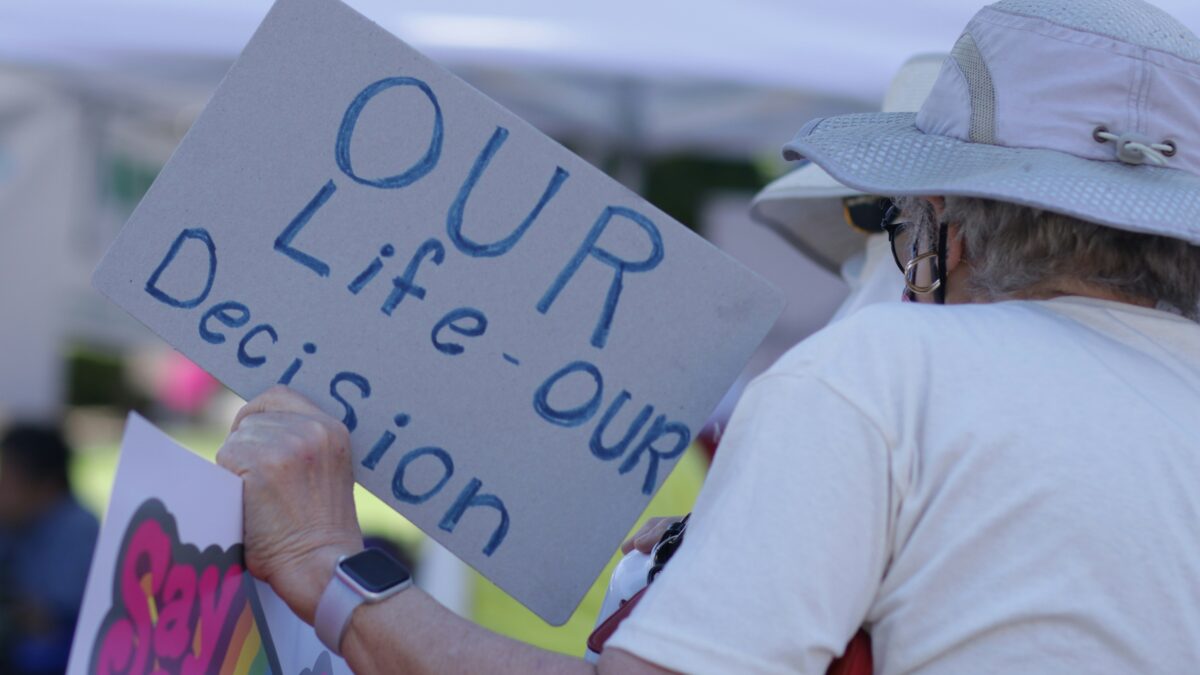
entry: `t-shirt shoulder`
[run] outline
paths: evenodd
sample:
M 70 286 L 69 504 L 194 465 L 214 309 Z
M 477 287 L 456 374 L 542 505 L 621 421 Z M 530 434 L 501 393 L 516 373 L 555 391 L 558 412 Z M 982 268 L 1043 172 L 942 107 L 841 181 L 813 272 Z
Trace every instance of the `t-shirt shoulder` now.
M 880 368 L 926 371 L 931 362 L 952 358 L 960 363 L 978 359 L 990 359 L 997 350 L 1006 351 L 1019 344 L 1022 350 L 1056 351 L 1087 333 L 1105 340 L 1121 340 L 1136 333 L 1138 339 L 1128 346 L 1138 348 L 1140 343 L 1169 342 L 1186 353 L 1188 344 L 1195 344 L 1194 352 L 1200 353 L 1200 325 L 1168 312 L 1108 301 L 1068 297 L 1045 301 L 1010 301 L 982 304 L 938 306 L 903 303 L 885 303 L 869 306 L 821 330 L 788 351 L 768 372 L 801 372 L 820 375 L 833 383 L 846 374 L 872 372 Z

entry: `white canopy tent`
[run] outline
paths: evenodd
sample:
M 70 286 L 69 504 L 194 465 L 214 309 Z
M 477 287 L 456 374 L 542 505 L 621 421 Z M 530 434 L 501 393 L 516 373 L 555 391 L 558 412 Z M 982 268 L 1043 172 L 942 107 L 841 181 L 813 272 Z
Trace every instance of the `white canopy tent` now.
M 482 0 L 348 0 L 360 12 L 447 65 L 489 64 L 512 68 L 541 68 L 606 75 L 624 73 L 651 80 L 695 79 L 756 84 L 808 91 L 818 97 L 848 98 L 872 103 L 881 97 L 889 77 L 906 57 L 921 50 L 947 51 L 968 18 L 982 3 L 972 0 L 840 0 L 641 1 L 637 0 L 511 0 L 500 5 Z M 271 4 L 267 0 L 9 0 L 0 6 L 0 57 L 97 67 L 146 68 L 147 56 L 221 62 L 236 56 Z M 1192 27 L 1200 26 L 1200 4 L 1190 0 L 1156 0 L 1156 4 Z
M 874 108 L 899 65 L 915 52 L 948 51 L 967 20 L 982 3 L 977 0 L 725 0 L 578 0 L 510 0 L 502 4 L 480 0 L 347 0 L 356 9 L 459 74 L 549 134 L 642 152 L 696 150 L 730 156 L 772 153 L 803 121 L 818 115 Z M 8 0 L 0 5 L 0 61 L 53 66 L 88 75 L 90 85 L 108 87 L 117 78 L 194 84 L 205 96 L 239 52 L 269 8 L 270 0 Z M 1200 4 L 1194 0 L 1156 0 L 1159 5 L 1192 27 L 1200 29 Z M 582 146 L 579 151 L 595 161 L 602 154 Z
M 778 2 L 715 5 L 707 11 L 675 0 L 640 7 L 631 2 L 562 3 L 539 0 L 506 3 L 502 9 L 479 1 L 390 3 L 379 0 L 351 0 L 355 8 L 448 67 L 544 131 L 559 138 L 585 138 L 590 144 L 654 153 L 689 149 L 735 157 L 774 151 L 807 116 L 867 108 L 884 85 L 863 80 L 847 84 L 833 71 L 803 65 L 824 63 L 833 46 L 864 41 L 851 30 L 837 30 L 841 17 L 808 18 L 822 45 L 793 34 L 789 26 L 806 23 L 797 9 Z M 53 3 L 12 0 L 0 6 L 0 61 L 49 66 L 88 77 L 79 84 L 99 94 L 117 91 L 123 96 L 167 82 L 177 86 L 194 85 L 202 101 L 248 39 L 271 4 L 263 0 L 65 0 Z M 583 146 L 579 150 L 596 161 L 606 153 Z M 857 61 L 870 62 L 862 52 L 849 52 Z

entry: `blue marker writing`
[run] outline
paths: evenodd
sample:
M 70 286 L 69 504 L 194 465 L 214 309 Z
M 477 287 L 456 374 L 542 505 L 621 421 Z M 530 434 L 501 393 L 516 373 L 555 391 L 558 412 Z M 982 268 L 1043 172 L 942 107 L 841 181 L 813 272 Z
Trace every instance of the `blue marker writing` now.
M 247 332 L 239 342 L 237 354 L 238 361 L 242 366 L 250 368 L 258 368 L 266 362 L 266 357 L 261 355 L 251 355 L 246 347 L 260 334 L 265 334 L 270 338 L 272 345 L 278 342 L 279 337 L 276 331 L 271 325 L 265 324 L 259 324 Z
M 550 423 L 565 427 L 575 427 L 586 423 L 597 411 L 601 402 L 603 387 L 603 379 L 596 365 L 583 361 L 574 361 L 558 370 L 539 386 L 534 395 L 533 406 L 538 415 Z M 594 389 L 593 393 L 587 401 L 571 408 L 557 408 L 550 403 L 550 393 L 558 383 L 574 373 L 586 373 L 591 379 Z
M 349 432 L 354 432 L 357 426 L 357 416 L 354 408 L 339 392 L 338 385 L 344 382 L 348 382 L 358 390 L 360 398 L 364 400 L 369 398 L 371 394 L 370 382 L 363 376 L 355 372 L 344 371 L 336 374 L 332 379 L 329 386 L 329 393 L 343 408 L 344 413 L 342 421 Z
M 400 501 L 411 504 L 422 504 L 438 493 L 450 479 L 454 472 L 454 464 L 449 454 L 442 448 L 429 446 L 415 449 L 405 454 L 399 463 L 395 471 L 392 484 L 392 491 L 395 498 Z M 404 476 L 409 465 L 422 457 L 432 457 L 441 462 L 443 469 L 443 474 L 433 487 L 420 494 L 413 493 L 405 485 Z
M 215 278 L 217 259 L 215 244 L 209 232 L 203 228 L 184 229 L 172 243 L 167 253 L 145 283 L 144 290 L 157 300 L 172 307 L 187 309 L 196 307 L 206 299 L 211 291 Z M 188 240 L 198 241 L 203 244 L 207 255 L 207 271 L 203 288 L 190 298 L 182 299 L 163 290 L 159 286 L 162 275 L 173 263 Z
M 531 211 L 521 223 L 509 235 L 490 243 L 479 243 L 465 236 L 462 231 L 465 207 L 472 191 L 494 156 L 510 134 L 506 128 L 498 126 L 485 147 L 480 153 L 450 208 L 447 217 L 447 233 L 451 241 L 459 251 L 473 257 L 494 257 L 502 255 L 507 252 L 515 245 L 534 222 L 548 202 L 553 198 L 570 174 L 564 168 L 557 167 L 547 186 Z
M 391 430 L 385 430 L 379 439 L 378 439 L 362 462 L 362 465 L 369 470 L 374 470 L 383 457 L 390 448 L 396 439 L 396 435 Z M 397 428 L 402 428 L 407 426 L 411 420 L 410 415 L 399 413 L 393 417 L 393 422 Z
M 225 335 L 214 330 L 210 326 L 210 321 L 214 319 L 229 328 L 239 328 L 250 321 L 250 310 L 246 305 L 233 301 L 227 301 L 213 305 L 202 315 L 199 324 L 199 333 L 201 338 L 207 342 L 215 345 L 224 343 L 226 339 Z
M 385 244 L 380 250 L 379 256 L 376 256 L 368 266 L 348 285 L 348 289 L 353 294 L 358 294 L 381 270 L 383 266 L 382 258 L 389 258 L 394 255 L 395 251 L 394 247 L 390 244 Z
M 337 189 L 335 183 L 331 180 L 319 189 L 317 193 L 280 234 L 274 241 L 274 250 L 308 268 L 321 277 L 328 277 L 331 269 L 327 263 L 311 255 L 292 246 L 292 242 L 308 223 L 312 217 L 333 195 Z
M 439 523 L 439 528 L 447 532 L 453 531 L 468 508 L 485 507 L 495 509 L 499 514 L 500 520 L 488 542 L 482 550 L 483 554 L 490 557 L 502 543 L 509 528 L 509 516 L 506 508 L 502 500 L 494 494 L 477 494 L 483 483 L 477 478 L 472 478 Z
M 436 96 L 426 82 L 410 77 L 393 77 L 377 81 L 363 89 L 351 103 L 345 113 L 337 135 L 335 154 L 337 164 L 343 173 L 358 183 L 382 189 L 392 189 L 404 187 L 417 181 L 433 170 L 439 160 L 443 142 L 443 121 L 441 109 Z M 358 118 L 367 104 L 378 94 L 394 87 L 414 86 L 424 94 L 433 107 L 434 113 L 433 127 L 429 145 L 425 153 L 412 167 L 396 175 L 379 178 L 365 178 L 358 175 L 352 167 L 351 154 L 351 143 Z M 400 126 L 408 126 L 402 121 Z
M 488 323 L 486 316 L 479 310 L 469 307 L 462 307 L 450 311 L 436 324 L 431 332 L 431 340 L 434 347 L 441 353 L 451 355 L 458 355 L 465 351 L 465 347 L 458 343 L 446 341 L 439 338 L 444 328 L 456 333 L 468 337 L 478 337 L 485 333 Z
M 635 418 L 621 439 L 616 443 L 610 446 L 605 446 L 603 442 L 604 433 L 625 402 L 631 399 L 631 395 L 627 390 L 623 390 L 609 406 L 594 430 L 589 443 L 592 454 L 599 459 L 607 461 L 619 457 L 624 453 L 631 442 L 637 435 L 653 413 L 654 408 L 650 405 L 645 405 Z
M 661 236 L 653 222 L 640 213 L 626 207 L 608 206 L 596 221 L 581 245 L 537 304 L 537 310 L 544 315 L 563 289 L 589 255 L 614 269 L 614 275 L 598 321 L 590 343 L 598 349 L 605 346 L 623 286 L 625 272 L 644 272 L 655 268 L 663 258 L 663 245 Z M 651 245 L 651 253 L 642 261 L 627 261 L 598 246 L 598 241 L 615 216 L 632 221 L 646 233 Z
M 304 363 L 302 358 L 296 357 L 281 376 L 277 382 L 278 384 L 289 385 Z M 304 344 L 302 348 L 305 354 L 312 355 L 316 353 L 318 347 L 313 343 L 309 342 Z
M 619 473 L 623 475 L 633 470 L 639 462 L 643 454 L 648 458 L 647 470 L 641 492 L 646 495 L 653 494 L 657 481 L 657 469 L 660 460 L 670 460 L 681 455 L 691 440 L 691 431 L 681 423 L 667 421 L 664 415 L 658 415 L 650 429 L 636 448 L 622 463 L 619 468 Z M 661 451 L 654 447 L 654 443 L 668 435 L 675 436 L 675 443 L 669 450 Z
M 434 265 L 440 266 L 444 260 L 445 250 L 440 241 L 435 238 L 430 238 L 421 244 L 417 251 L 410 260 L 403 274 L 393 279 L 393 289 L 389 296 L 381 307 L 381 311 L 389 317 L 407 295 L 411 295 L 420 300 L 424 299 L 426 292 L 425 288 L 416 284 L 415 279 L 417 271 L 424 259 L 429 257 Z

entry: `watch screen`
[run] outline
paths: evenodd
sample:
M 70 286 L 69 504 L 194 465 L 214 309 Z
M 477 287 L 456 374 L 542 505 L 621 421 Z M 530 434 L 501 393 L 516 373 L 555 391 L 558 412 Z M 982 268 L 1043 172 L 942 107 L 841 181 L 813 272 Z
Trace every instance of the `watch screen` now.
M 410 579 L 410 574 L 401 563 L 388 553 L 378 549 L 367 549 L 342 561 L 340 568 L 366 590 L 373 593 L 379 593 Z

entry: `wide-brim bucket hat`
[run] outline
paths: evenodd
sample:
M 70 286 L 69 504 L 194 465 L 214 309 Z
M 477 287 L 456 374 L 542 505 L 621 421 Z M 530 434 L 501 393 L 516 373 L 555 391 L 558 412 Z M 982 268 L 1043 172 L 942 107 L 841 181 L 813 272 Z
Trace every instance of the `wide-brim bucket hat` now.
M 843 199 L 864 194 L 836 180 L 816 164 L 807 163 L 765 186 L 754 198 L 751 205 L 751 215 L 757 221 L 768 226 L 810 259 L 829 271 L 836 274 L 850 257 L 861 251 L 868 233 L 849 226 L 843 214 Z M 915 112 L 920 108 L 936 80 L 947 54 L 918 54 L 907 60 L 892 79 L 882 105 L 882 112 Z
M 783 150 L 788 159 L 808 158 L 836 179 L 867 193 L 890 195 L 956 195 L 989 198 L 1045 209 L 1123 230 L 1168 236 L 1200 245 L 1200 39 L 1168 14 L 1140 0 L 1002 0 L 977 12 L 955 45 L 923 107 L 916 113 L 855 114 L 813 120 Z

